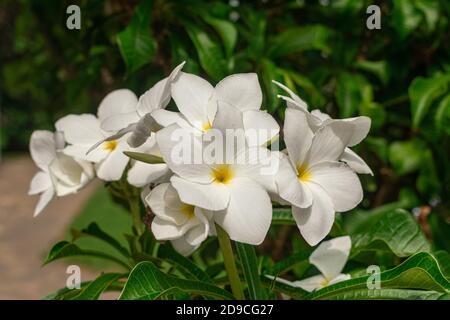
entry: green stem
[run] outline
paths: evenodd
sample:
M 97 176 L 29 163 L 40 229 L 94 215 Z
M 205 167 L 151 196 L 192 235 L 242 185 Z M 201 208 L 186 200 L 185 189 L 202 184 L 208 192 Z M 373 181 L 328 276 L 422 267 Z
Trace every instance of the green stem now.
M 227 272 L 232 292 L 236 299 L 241 300 L 245 299 L 235 260 L 232 248 L 230 239 L 227 233 L 220 226 L 216 224 L 217 235 L 220 247 L 224 258 L 224 262 L 225 268 Z
M 129 189 L 129 186 L 125 180 L 121 180 L 121 186 L 127 200 L 132 217 L 133 221 L 133 225 L 135 229 L 138 236 L 140 236 L 143 232 L 143 224 L 141 218 L 139 203 L 139 195 L 134 195 L 132 190 Z

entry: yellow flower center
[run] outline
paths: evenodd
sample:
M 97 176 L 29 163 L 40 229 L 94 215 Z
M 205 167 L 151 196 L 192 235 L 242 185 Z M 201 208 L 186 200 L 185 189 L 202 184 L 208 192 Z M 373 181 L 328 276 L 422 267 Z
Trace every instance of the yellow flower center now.
M 210 123 L 209 121 L 202 126 L 202 131 L 205 133 L 209 131 L 212 127 L 211 121 Z
M 308 169 L 308 165 L 306 164 L 301 164 L 297 166 L 298 176 L 297 176 L 300 181 L 302 182 L 306 182 L 310 180 L 311 176 L 311 174 Z
M 212 177 L 214 182 L 217 183 L 227 184 L 230 183 L 234 176 L 234 173 L 232 169 L 229 165 L 223 164 L 225 165 L 219 165 L 212 169 L 211 174 Z
M 194 206 L 187 204 L 182 204 L 180 210 L 188 219 L 191 219 L 195 217 Z
M 115 150 L 118 144 L 118 141 L 116 140 L 110 140 L 112 141 L 108 141 L 104 142 L 104 149 L 111 152 Z
M 329 280 L 325 278 L 320 282 L 320 284 L 323 288 L 324 287 L 328 286 L 329 282 Z

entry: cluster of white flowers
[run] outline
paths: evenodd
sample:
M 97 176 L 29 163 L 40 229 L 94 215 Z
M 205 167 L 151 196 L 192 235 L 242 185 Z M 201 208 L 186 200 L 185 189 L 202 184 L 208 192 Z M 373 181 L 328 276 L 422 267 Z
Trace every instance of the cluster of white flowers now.
M 272 201 L 292 206 L 292 212 L 302 235 L 310 245 L 316 245 L 329 233 L 334 221 L 335 213 L 351 210 L 362 200 L 363 192 L 356 173 L 371 173 L 370 168 L 349 148 L 359 143 L 367 134 L 370 128 L 370 119 L 363 117 L 335 120 L 317 110 L 309 112 L 306 103 L 281 83 L 273 82 L 286 91 L 289 96 L 280 96 L 287 104 L 283 134 L 287 149 L 280 152 L 273 147 L 278 145 L 280 128 L 276 120 L 267 112 L 260 110 L 263 98 L 257 75 L 253 73 L 236 74 L 226 77 L 214 87 L 201 77 L 181 71 L 183 62 L 166 78 L 157 83 L 139 98 L 130 90 L 122 89 L 111 92 L 101 102 L 96 116 L 91 114 L 69 115 L 56 122 L 56 133 L 37 131 L 31 137 L 30 149 L 34 160 L 41 170 L 32 181 L 30 194 L 43 193 L 35 213 L 39 214 L 55 193 L 58 196 L 76 192 L 95 176 L 105 181 L 119 180 L 126 174 L 127 181 L 132 185 L 143 188 L 143 200 L 155 216 L 150 227 L 157 240 L 171 240 L 175 248 L 184 255 L 190 254 L 210 235 L 215 233 L 215 224 L 220 225 L 233 240 L 256 245 L 264 240 L 272 221 Z M 129 159 L 123 151 L 146 153 L 162 158 L 164 163 L 146 163 Z M 165 110 L 172 99 L 178 112 Z

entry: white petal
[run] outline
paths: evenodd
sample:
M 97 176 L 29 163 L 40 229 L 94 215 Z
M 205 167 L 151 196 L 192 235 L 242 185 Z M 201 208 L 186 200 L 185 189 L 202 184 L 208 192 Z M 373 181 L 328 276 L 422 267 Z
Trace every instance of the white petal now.
M 172 240 L 180 238 L 182 236 L 195 225 L 197 225 L 198 221 L 194 219 L 189 220 L 186 224 L 176 225 L 160 218 L 157 216 L 152 220 L 151 228 L 152 232 L 157 240 Z
M 345 148 L 344 152 L 340 160 L 345 162 L 352 170 L 359 174 L 369 174 L 373 176 L 373 172 L 363 159 L 353 151 L 349 148 Z
M 133 165 L 127 174 L 127 181 L 132 185 L 138 187 L 142 187 L 155 181 L 168 173 L 169 170 L 167 165 L 162 163 L 163 164 L 151 164 L 138 161 L 133 164 Z
M 214 88 L 205 80 L 195 75 L 187 73 L 181 72 L 177 80 L 172 85 L 172 96 L 177 106 L 180 111 L 192 125 L 200 129 L 208 122 L 208 116 L 207 105 L 214 92 Z
M 198 225 L 192 228 L 188 231 L 186 232 L 185 237 L 186 241 L 193 246 L 199 245 L 208 237 L 209 231 L 209 222 L 202 212 L 203 210 L 200 208 L 196 207 L 195 209 L 195 213 L 196 217 L 200 222 Z
M 307 110 L 308 108 L 307 104 L 297 95 L 290 89 L 286 86 L 274 80 L 272 80 L 273 83 L 284 90 L 289 94 L 291 99 L 295 102 L 295 107 L 299 107 L 303 109 Z M 292 106 L 288 105 L 288 107 L 294 107 Z
M 287 108 L 285 114 L 284 135 L 284 139 L 286 144 L 289 155 L 290 160 L 294 167 L 303 164 L 306 155 L 311 146 L 313 139 L 313 131 L 309 128 L 306 117 L 304 113 L 298 110 Z
M 213 124 L 213 128 L 220 130 L 225 134 L 227 129 L 233 130 L 240 129 L 244 129 L 243 122 L 243 116 L 241 111 L 233 106 L 220 101 L 218 102 L 217 111 L 214 120 Z
M 189 181 L 176 176 L 173 176 L 170 180 L 174 188 L 177 190 L 181 200 L 185 203 L 190 204 L 213 211 L 222 210 L 226 208 L 230 199 L 230 194 L 227 187 L 223 184 L 217 183 L 202 184 Z
M 351 279 L 351 275 L 349 274 L 341 274 L 339 275 L 333 279 L 329 281 L 328 285 L 332 285 L 336 283 Z
M 196 137 L 189 131 L 181 128 L 175 124 L 161 130 L 156 133 L 156 139 L 162 156 L 165 162 L 172 171 L 184 178 L 195 182 L 208 183 L 212 181 L 211 168 L 202 162 L 202 156 L 203 150 L 201 140 Z
M 311 191 L 313 195 L 313 203 L 309 208 L 303 209 L 293 206 L 292 211 L 295 220 L 303 237 L 309 245 L 314 246 L 322 240 L 330 231 L 334 222 L 335 214 L 332 201 L 325 191 L 318 186 L 313 184 L 308 184 L 308 187 Z
M 353 132 L 349 126 L 350 125 L 341 121 L 337 122 L 334 121 L 322 127 L 315 133 L 306 161 L 310 166 L 316 163 L 327 161 L 335 161 L 339 160 L 343 153 Z
M 101 179 L 105 181 L 115 181 L 119 180 L 122 176 L 126 166 L 130 158 L 123 153 L 123 146 L 121 149 L 120 144 L 117 148 L 109 154 L 107 158 L 97 166 L 97 176 Z
M 362 201 L 363 195 L 362 187 L 358 177 L 346 164 L 338 162 L 322 162 L 313 166 L 309 169 L 310 177 L 310 181 L 321 186 L 332 200 L 335 210 L 339 212 L 349 211 L 355 207 Z
M 30 143 L 30 150 L 31 156 L 34 161 L 39 168 L 46 171 L 48 166 L 54 158 L 56 153 L 54 135 L 51 131 L 39 130 L 33 132 L 31 136 Z
M 101 128 L 106 131 L 117 131 L 122 129 L 125 128 L 131 124 L 137 123 L 138 122 L 140 118 L 136 112 L 137 111 L 133 111 L 133 112 L 112 115 L 104 119 L 101 123 Z
M 140 146 L 145 143 L 150 136 L 151 136 L 152 132 L 156 132 L 160 127 L 153 118 L 151 114 L 147 114 L 141 118 L 135 125 L 133 129 L 132 133 L 127 140 L 128 143 L 131 147 L 136 148 Z
M 301 289 L 305 290 L 309 292 L 312 292 L 317 289 L 324 287 L 324 283 L 326 283 L 326 279 L 321 275 L 317 275 L 302 280 L 296 281 L 293 282 L 293 286 L 303 288 Z
M 344 267 L 347 261 L 350 252 L 351 246 L 351 240 L 349 236 L 344 236 L 342 237 L 338 237 L 331 240 L 322 242 L 314 251 L 310 256 L 309 260 L 311 264 L 317 267 L 320 271 L 328 280 L 332 280 L 340 274 Z
M 258 77 L 256 73 L 242 73 L 228 76 L 219 82 L 215 87 L 217 100 L 226 102 L 242 111 L 247 110 L 259 110 L 262 103 L 262 92 L 258 81 Z
M 152 189 L 150 193 L 145 197 L 145 201 L 152 211 L 156 216 L 164 216 L 165 208 L 165 206 L 164 195 L 168 188 L 170 184 L 168 183 L 164 183 L 159 185 Z
M 100 122 L 94 115 L 90 114 L 83 114 L 81 115 L 69 115 L 62 118 L 58 120 L 55 124 L 56 130 L 63 132 L 65 140 L 70 144 L 79 145 L 86 145 L 90 147 L 99 141 L 105 138 L 103 132 L 100 127 Z
M 200 245 L 194 246 L 190 245 L 185 239 L 184 237 L 174 240 L 171 241 L 172 245 L 176 251 L 183 255 L 184 256 L 188 256 L 194 252 L 199 246 Z
M 89 147 L 87 146 L 75 145 L 69 145 L 65 147 L 63 151 L 66 155 L 82 159 L 96 163 L 100 162 L 104 159 L 109 155 L 109 151 L 106 150 L 102 147 L 101 146 L 89 152 Z M 103 141 L 100 145 L 104 143 Z
M 49 188 L 44 192 L 42 193 L 38 202 L 35 209 L 33 217 L 34 216 L 35 217 L 42 212 L 49 203 L 53 198 L 55 194 L 55 192 L 53 188 Z
M 260 244 L 264 239 L 269 229 L 272 217 L 272 207 L 270 199 L 267 192 L 258 184 L 247 178 L 234 178 L 229 185 L 230 195 L 230 200 L 227 209 L 214 214 L 214 219 L 228 234 L 232 240 L 255 245 Z
M 352 135 L 348 143 L 348 146 L 353 146 L 360 143 L 367 135 L 369 133 L 371 125 L 371 119 L 365 116 L 358 116 L 360 117 L 356 117 L 343 119 L 341 120 L 353 124 L 354 128 L 353 134 Z
M 180 127 L 188 129 L 191 126 L 182 115 L 181 113 L 177 112 L 170 111 L 163 109 L 159 109 L 152 112 L 152 116 L 159 125 L 163 127 L 166 127 L 173 124 L 178 124 Z
M 281 198 L 287 201 L 297 207 L 304 208 L 311 206 L 313 200 L 311 191 L 304 184 L 300 182 L 294 169 L 291 164 L 285 155 L 280 161 L 280 167 L 276 177 L 276 182 L 278 189 L 279 194 Z
M 249 146 L 259 146 L 264 145 L 275 137 L 279 134 L 280 128 L 278 124 L 274 118 L 268 113 L 264 111 L 256 110 L 249 110 L 244 112 L 243 113 L 243 122 L 247 139 Z
M 127 89 L 119 89 L 111 92 L 104 97 L 100 104 L 98 108 L 97 115 L 101 123 L 102 122 L 109 117 L 119 114 L 134 112 L 136 112 L 136 106 L 138 101 L 136 96 L 131 90 Z
M 46 172 L 41 171 L 37 173 L 36 173 L 32 180 L 30 184 L 30 188 L 28 192 L 29 195 L 32 195 L 44 192 L 46 190 L 52 187 L 52 182 L 50 177 L 48 173 Z

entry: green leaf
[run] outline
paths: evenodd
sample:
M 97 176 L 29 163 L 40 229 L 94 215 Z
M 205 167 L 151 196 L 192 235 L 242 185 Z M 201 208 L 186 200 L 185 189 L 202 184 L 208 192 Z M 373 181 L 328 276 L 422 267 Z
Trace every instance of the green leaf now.
M 438 131 L 446 131 L 447 134 L 450 134 L 450 94 L 447 94 L 441 101 L 439 104 L 435 114 L 435 124 Z
M 245 243 L 235 242 L 236 249 L 240 260 L 244 275 L 247 285 L 250 299 L 255 300 L 261 300 L 266 299 L 265 293 L 261 285 L 260 277 L 258 271 L 258 264 L 256 255 L 255 250 L 253 246 Z
M 44 265 L 49 263 L 58 259 L 69 257 L 80 256 L 89 256 L 109 260 L 114 262 L 118 264 L 127 269 L 130 267 L 124 262 L 110 255 L 100 252 L 93 250 L 88 250 L 82 249 L 76 245 L 67 241 L 60 241 L 52 247 L 44 263 Z
M 429 252 L 431 248 L 426 238 L 410 213 L 402 209 L 398 209 L 383 215 L 368 231 L 353 235 L 352 238 L 353 247 L 351 257 L 363 251 L 388 251 L 392 252 L 399 257 L 406 257 L 414 254 L 418 252 Z
M 280 275 L 292 269 L 292 268 L 301 266 L 303 270 L 310 266 L 309 259 L 310 252 L 305 251 L 302 251 L 289 255 L 284 259 L 275 263 L 270 269 L 269 273 L 275 275 Z
M 72 300 L 97 300 L 104 291 L 111 285 L 116 281 L 124 276 L 123 274 L 113 273 L 107 273 L 101 275 L 91 282 L 85 287 L 83 288 L 79 294 L 72 298 Z
M 127 151 L 124 151 L 123 153 L 132 159 L 146 163 L 154 164 L 165 163 L 163 159 L 163 158 L 153 155 L 144 153 Z
M 157 43 L 150 33 L 150 19 L 152 7 L 152 0 L 143 0 L 136 8 L 130 24 L 124 30 L 117 34 L 117 42 L 122 56 L 127 66 L 128 73 L 132 73 L 151 61 L 156 52 Z
M 336 97 L 336 101 L 339 107 L 340 116 L 344 118 L 350 117 L 354 115 L 357 111 L 361 102 L 363 101 L 370 102 L 371 100 L 371 86 L 363 76 L 359 74 L 351 74 L 346 72 L 342 72 L 337 79 L 338 83 L 335 93 Z
M 168 290 L 170 290 L 170 292 L 177 291 L 220 299 L 233 299 L 233 296 L 227 291 L 211 284 L 205 282 L 182 279 L 166 274 L 161 271 L 151 262 L 142 262 L 137 264 L 131 272 L 119 299 L 124 300 L 151 300 L 157 298 Z
M 126 248 L 121 245 L 118 241 L 108 234 L 102 230 L 100 228 L 97 223 L 93 222 L 88 225 L 88 227 L 80 231 L 72 230 L 72 233 L 75 239 L 82 236 L 91 236 L 95 238 L 99 239 L 107 243 L 114 248 L 119 252 L 126 258 L 130 257 L 130 254 Z
M 450 295 L 449 294 L 433 291 L 414 290 L 402 289 L 386 289 L 382 288 L 377 290 L 370 290 L 366 289 L 356 290 L 339 294 L 334 295 L 326 299 L 333 300 L 368 300 L 372 299 L 377 300 L 446 300 L 450 299 Z
M 421 252 L 416 254 L 395 268 L 380 273 L 380 286 L 382 290 L 391 289 L 411 289 L 431 291 L 448 294 L 450 293 L 450 283 L 443 275 L 436 260 L 431 254 L 425 252 Z M 377 289 L 367 289 L 367 282 L 372 283 L 368 276 L 352 279 L 337 283 L 314 292 L 306 297 L 308 299 L 334 299 L 338 297 L 343 297 L 346 293 L 350 294 L 355 291 L 359 292 L 366 291 L 365 297 L 369 297 L 369 290 L 376 296 Z M 419 291 L 415 293 L 410 293 L 408 295 L 424 293 Z M 443 298 L 441 296 L 435 297 L 436 298 Z M 407 297 L 404 293 L 402 296 Z
M 227 63 L 225 59 L 220 45 L 213 41 L 208 34 L 196 26 L 190 23 L 186 23 L 185 26 L 189 36 L 195 47 L 197 52 L 200 63 L 202 67 L 206 72 L 213 80 L 218 81 L 225 77 L 227 75 L 228 71 Z
M 190 278 L 209 283 L 213 283 L 211 279 L 206 272 L 201 269 L 189 259 L 183 256 L 173 249 L 170 243 L 165 244 L 160 246 L 158 250 L 158 257 L 171 263 L 176 265 L 180 270 L 184 274 L 190 276 Z
M 276 279 L 272 280 L 266 276 L 261 276 L 261 281 L 264 287 L 268 288 L 272 291 L 280 292 L 285 294 L 289 296 L 294 299 L 303 299 L 310 293 L 298 287 L 294 287 L 290 285 L 276 280 Z
M 434 255 L 434 256 L 438 262 L 439 265 L 444 276 L 450 281 L 450 255 L 447 251 L 441 250 L 438 251 L 432 254 Z
M 414 139 L 407 141 L 397 141 L 390 144 L 389 149 L 389 160 L 393 167 L 395 171 L 398 175 L 404 175 L 415 171 L 420 168 L 423 158 L 424 151 L 426 150 L 426 147 L 422 141 L 418 139 Z
M 418 128 L 420 124 L 425 117 L 433 101 L 447 91 L 450 80 L 450 75 L 440 75 L 432 78 L 428 78 L 418 77 L 414 79 L 409 87 L 408 91 L 411 102 L 412 123 L 414 128 Z
M 292 209 L 290 208 L 273 208 L 272 219 L 272 224 L 275 225 L 286 225 L 284 224 L 291 225 L 296 225 L 296 223 L 292 215 Z
M 393 19 L 394 26 L 401 39 L 404 38 L 418 27 L 422 19 L 421 13 L 417 11 L 414 5 L 415 3 L 414 1 L 394 0 Z
M 278 34 L 271 39 L 268 51 L 268 56 L 272 57 L 272 58 L 311 49 L 320 50 L 328 54 L 331 50 L 329 46 L 329 39 L 333 31 L 322 25 L 308 25 L 306 26 L 290 28 Z
M 230 22 L 226 20 L 218 19 L 207 15 L 203 17 L 206 22 L 213 27 L 220 36 L 222 40 L 225 50 L 226 55 L 229 57 L 232 53 L 236 44 L 238 34 L 235 26 Z
M 355 64 L 355 67 L 361 70 L 366 71 L 373 74 L 385 85 L 388 83 L 390 75 L 389 72 L 389 68 L 387 63 L 385 60 L 377 61 L 358 60 Z

